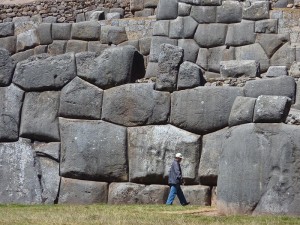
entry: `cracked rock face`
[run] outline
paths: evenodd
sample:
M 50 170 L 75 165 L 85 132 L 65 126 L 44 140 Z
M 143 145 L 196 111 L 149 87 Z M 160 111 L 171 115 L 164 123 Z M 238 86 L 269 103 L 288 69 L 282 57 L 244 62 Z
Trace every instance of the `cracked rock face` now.
M 296 126 L 281 124 L 270 124 L 249 124 L 241 125 L 231 129 L 231 132 L 227 134 L 222 147 L 223 151 L 220 158 L 218 185 L 218 211 L 224 214 L 249 213 L 260 214 L 264 213 L 289 214 L 300 214 L 300 191 L 299 187 L 300 183 L 299 177 L 300 165 L 300 143 L 299 134 L 300 128 Z

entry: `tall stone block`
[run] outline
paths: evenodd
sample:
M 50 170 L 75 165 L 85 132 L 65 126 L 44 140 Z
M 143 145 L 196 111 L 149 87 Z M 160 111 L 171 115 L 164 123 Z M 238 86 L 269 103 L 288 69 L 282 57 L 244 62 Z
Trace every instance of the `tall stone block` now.
M 16 64 L 16 62 L 10 56 L 10 55 L 9 51 L 3 48 L 0 48 L 0 86 L 6 86 L 10 84 L 11 82 L 14 71 Z
M 60 92 L 47 91 L 45 92 L 29 92 L 25 94 L 24 105 L 22 109 L 21 120 L 20 132 L 20 136 L 28 138 L 35 140 L 46 141 L 59 141 L 60 139 L 58 121 L 58 115 Z
M 24 92 L 16 86 L 12 84 L 8 87 L 1 87 L 0 90 L 0 119 L 1 123 L 0 128 L 0 141 L 17 141 L 19 137 L 20 114 L 23 101 L 23 98 Z
M 98 120 L 80 120 L 60 118 L 60 131 L 62 139 L 61 144 L 61 149 L 60 172 L 61 176 L 65 177 L 85 180 L 104 181 L 110 182 L 115 181 L 128 181 L 126 151 L 126 128 L 124 127 Z
M 128 128 L 128 145 L 129 167 L 129 181 L 132 182 L 153 184 L 154 183 L 158 184 L 167 183 L 167 179 L 170 167 L 174 159 L 176 152 L 180 151 L 184 155 L 184 159 L 181 164 L 183 176 L 187 183 L 194 183 L 197 177 L 197 168 L 200 156 L 200 136 L 180 129 L 170 125 L 159 125 L 157 126 L 148 126 L 132 128 Z
M 178 14 L 178 1 L 176 0 L 160 0 L 157 7 L 157 17 L 156 15 L 157 20 L 163 20 L 176 19 Z

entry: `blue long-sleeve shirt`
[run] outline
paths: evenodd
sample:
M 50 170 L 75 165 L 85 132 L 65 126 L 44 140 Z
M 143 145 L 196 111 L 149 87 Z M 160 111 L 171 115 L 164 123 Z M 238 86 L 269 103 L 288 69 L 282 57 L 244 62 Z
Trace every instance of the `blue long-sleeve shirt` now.
M 181 184 L 182 182 L 182 174 L 180 165 L 177 160 L 174 160 L 171 166 L 169 173 L 168 183 L 171 184 Z

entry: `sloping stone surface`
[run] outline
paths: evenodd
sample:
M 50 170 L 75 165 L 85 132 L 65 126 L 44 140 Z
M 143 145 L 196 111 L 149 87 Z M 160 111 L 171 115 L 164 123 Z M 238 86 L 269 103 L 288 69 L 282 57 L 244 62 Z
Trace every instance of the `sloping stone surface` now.
M 273 66 L 286 66 L 289 68 L 295 60 L 295 55 L 293 51 L 293 49 L 290 43 L 288 42 L 281 47 L 281 48 L 276 51 L 270 60 L 270 65 Z
M 177 46 L 166 44 L 162 44 L 161 47 L 161 52 L 159 56 L 158 65 L 158 69 L 159 67 L 156 83 L 156 87 L 155 85 L 156 90 L 161 90 L 168 91 L 173 92 L 171 91 L 176 90 L 176 85 L 178 74 L 180 63 L 182 62 L 183 56 L 183 49 Z
M 212 132 L 227 126 L 230 113 L 232 106 L 234 101 L 237 96 L 243 96 L 243 92 L 241 88 L 219 87 L 199 87 L 194 89 L 190 89 L 172 93 L 171 98 L 171 111 L 170 122 L 174 125 L 186 130 L 196 133 L 201 134 Z
M 9 85 L 12 79 L 12 78 L 16 64 L 16 63 L 10 56 L 10 55 L 9 51 L 3 48 L 0 48 L 0 86 L 5 86 Z
M 93 121 L 84 120 L 66 119 L 60 118 L 60 132 L 62 137 L 61 148 L 60 175 L 64 177 L 87 180 L 102 181 L 127 181 L 128 177 L 127 171 L 126 148 L 126 128 L 113 124 L 98 120 L 91 120 Z
M 59 104 L 60 92 L 47 91 L 45 92 L 27 92 L 25 95 L 24 104 L 22 109 L 21 120 L 20 132 L 20 136 L 28 138 L 35 140 L 46 141 L 59 141 L 60 139 L 58 123 L 58 114 Z
M 257 98 L 255 106 L 254 111 L 253 121 L 257 123 L 260 122 L 268 122 L 270 123 L 283 122 L 285 121 L 291 106 L 291 99 L 285 96 L 270 96 L 262 95 Z
M 38 170 L 35 166 L 34 160 L 34 156 L 30 142 L 30 140 L 21 139 L 17 142 L 9 143 L 0 143 L 0 164 L 1 168 L 0 173 L 0 202 L 3 204 L 7 203 L 24 204 L 35 204 L 42 203 L 41 194 L 41 189 L 38 177 Z
M 81 118 L 100 119 L 101 117 L 103 90 L 83 80 L 78 77 L 76 77 L 62 89 L 61 93 L 59 113 L 60 116 L 70 118 Z
M 1 120 L 0 127 L 0 141 L 17 141 L 19 136 L 20 114 L 23 101 L 23 98 L 24 92 L 16 86 L 12 84 L 8 87 L 1 87 L 0 90 L 0 122 Z
M 199 168 L 198 175 L 200 180 L 200 184 L 210 186 L 217 186 L 217 182 L 219 171 L 219 159 L 222 152 L 222 145 L 228 131 L 228 128 L 225 128 L 218 131 L 208 134 L 204 135 L 202 138 L 202 147 Z
M 265 51 L 269 58 L 271 58 L 274 53 L 285 43 L 289 41 L 289 39 L 290 39 L 288 34 L 257 34 L 256 38 L 256 42 L 260 44 Z
M 164 123 L 167 121 L 170 109 L 170 94 L 166 92 L 160 92 L 153 90 L 153 84 L 128 84 L 109 89 L 104 91 L 102 115 L 102 119 L 108 121 L 126 126 L 132 126 L 150 124 L 157 124 Z
M 265 79 L 250 81 L 246 82 L 245 86 L 244 87 L 244 92 L 246 97 L 252 97 L 256 98 L 261 95 L 267 95 L 284 96 L 288 97 L 292 99 L 293 103 L 295 99 L 295 94 L 296 84 L 294 78 L 287 76 L 281 76 L 281 77 Z
M 253 120 L 254 109 L 256 101 L 256 98 L 244 97 L 238 96 L 235 100 L 230 113 L 229 122 L 229 126 L 234 126 L 246 123 L 251 123 Z
M 38 161 L 40 169 L 41 180 L 42 194 L 42 202 L 48 204 L 54 204 L 57 200 L 59 189 L 60 182 L 59 169 L 59 164 L 57 161 L 44 157 L 38 157 L 37 161 Z
M 103 203 L 107 203 L 108 188 L 108 184 L 104 182 L 87 181 L 74 179 L 62 178 L 60 192 L 59 200 L 58 203 L 65 204 L 63 203 L 72 204 L 86 204 Z
M 218 183 L 218 211 L 223 214 L 240 213 L 256 213 L 296 214 L 300 215 L 300 202 L 299 179 L 300 151 L 299 126 L 295 126 L 282 124 L 255 124 L 251 123 L 238 126 L 231 130 L 231 133 L 227 135 L 223 145 L 223 152 L 220 159 Z
M 238 77 L 243 76 L 255 78 L 255 77 L 260 75 L 260 68 L 259 63 L 258 63 L 254 60 L 232 60 L 228 61 L 221 61 L 220 64 L 220 73 L 222 77 Z
M 160 184 L 163 183 L 167 183 L 167 179 L 170 167 L 174 159 L 176 152 L 180 150 L 184 157 L 184 159 L 181 164 L 183 176 L 187 183 L 191 183 L 195 182 L 197 174 L 197 167 L 199 162 L 200 152 L 200 136 L 175 127 L 171 125 L 160 125 L 156 126 L 146 126 L 133 128 L 128 128 L 128 145 L 129 167 L 129 180 L 132 182 L 153 184 L 154 183 Z
M 14 74 L 13 81 L 16 85 L 20 86 L 27 91 L 42 90 L 54 90 L 59 89 L 76 76 L 76 71 L 75 58 L 73 53 L 69 53 L 67 54 L 44 58 L 31 58 L 22 62 L 18 63 Z

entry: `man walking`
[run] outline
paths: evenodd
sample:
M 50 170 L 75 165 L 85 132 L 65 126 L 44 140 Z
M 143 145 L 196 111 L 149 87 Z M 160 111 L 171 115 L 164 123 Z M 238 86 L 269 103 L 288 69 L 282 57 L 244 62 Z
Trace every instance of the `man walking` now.
M 172 205 L 173 202 L 176 195 L 178 197 L 181 204 L 181 205 L 185 206 L 191 203 L 187 202 L 185 197 L 180 186 L 183 182 L 182 173 L 180 163 L 183 158 L 183 157 L 181 153 L 177 153 L 175 156 L 175 159 L 172 164 L 169 172 L 169 176 L 168 181 L 170 188 L 169 196 L 168 197 L 166 204 L 168 205 Z

